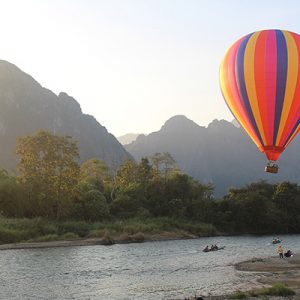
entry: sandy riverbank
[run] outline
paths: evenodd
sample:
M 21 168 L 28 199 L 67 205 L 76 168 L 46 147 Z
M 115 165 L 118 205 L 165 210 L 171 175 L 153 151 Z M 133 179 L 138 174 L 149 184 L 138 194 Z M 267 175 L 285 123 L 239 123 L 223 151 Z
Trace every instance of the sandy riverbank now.
M 243 271 L 261 273 L 262 275 L 258 282 L 265 284 L 283 283 L 298 293 L 298 297 L 294 299 L 300 299 L 300 254 L 295 254 L 293 257 L 281 259 L 278 257 L 272 257 L 261 259 L 253 259 L 249 261 L 239 263 L 234 267 L 239 271 Z

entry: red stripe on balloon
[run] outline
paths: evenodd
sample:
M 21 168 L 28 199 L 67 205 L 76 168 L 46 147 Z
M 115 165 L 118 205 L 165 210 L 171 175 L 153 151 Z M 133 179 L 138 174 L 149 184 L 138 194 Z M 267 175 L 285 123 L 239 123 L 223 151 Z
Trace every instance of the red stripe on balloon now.
M 273 145 L 274 125 L 275 112 L 276 100 L 277 68 L 277 52 L 276 33 L 273 29 L 267 32 L 266 43 L 266 50 L 265 48 L 266 53 L 265 68 L 266 83 L 265 87 L 266 95 L 266 112 L 265 110 L 266 118 L 266 126 L 268 134 L 268 145 Z
M 266 32 L 262 31 L 259 35 L 256 42 L 254 60 L 254 69 L 255 83 L 257 99 L 259 108 L 259 112 L 261 117 L 263 129 L 265 134 L 267 145 L 270 138 L 268 129 L 267 127 L 268 125 L 266 100 L 266 92 L 265 88 L 266 82 L 265 73 L 266 65 L 265 67 L 266 51 Z

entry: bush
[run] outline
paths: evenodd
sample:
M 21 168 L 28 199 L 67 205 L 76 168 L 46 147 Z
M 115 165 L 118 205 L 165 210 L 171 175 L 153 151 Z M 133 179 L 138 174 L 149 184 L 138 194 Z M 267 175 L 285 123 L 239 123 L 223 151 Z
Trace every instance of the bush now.
M 55 241 L 59 240 L 59 236 L 56 234 L 50 234 L 42 236 L 41 236 L 32 240 L 29 241 L 33 242 L 42 242 Z
M 115 244 L 115 240 L 114 239 L 110 234 L 108 231 L 106 231 L 102 241 L 103 245 L 111 245 Z
M 284 285 L 280 283 L 276 283 L 278 284 L 274 284 L 272 287 L 265 289 L 262 293 L 262 294 L 267 295 L 278 296 L 282 296 L 287 297 L 285 296 L 295 295 L 295 292 L 289 288 Z
M 80 237 L 84 237 L 88 235 L 89 231 L 89 224 L 88 224 L 84 222 L 68 221 L 70 222 L 66 222 L 60 223 L 58 225 L 58 233 L 59 235 L 63 235 L 67 233 L 71 232 L 79 236 Z
M 74 240 L 79 238 L 80 237 L 76 234 L 72 232 L 69 232 L 67 233 L 62 236 L 61 235 L 61 239 L 66 240 Z
M 20 241 L 28 239 L 29 235 L 27 231 L 21 231 L 13 229 L 1 228 L 0 229 L 0 243 L 2 244 L 9 243 L 13 243 L 20 242 Z
M 105 197 L 100 191 L 96 190 L 90 190 L 86 192 L 81 191 L 80 196 L 74 202 L 74 206 L 73 208 L 74 212 L 74 216 L 79 219 L 83 219 L 87 221 L 96 221 L 106 219 L 109 215 L 109 210 L 107 202 Z
M 131 235 L 128 237 L 130 242 L 136 243 L 140 243 L 145 241 L 145 237 L 143 233 L 139 232 L 138 233 Z
M 247 294 L 243 292 L 239 291 L 236 292 L 228 297 L 231 299 L 243 299 L 247 298 Z

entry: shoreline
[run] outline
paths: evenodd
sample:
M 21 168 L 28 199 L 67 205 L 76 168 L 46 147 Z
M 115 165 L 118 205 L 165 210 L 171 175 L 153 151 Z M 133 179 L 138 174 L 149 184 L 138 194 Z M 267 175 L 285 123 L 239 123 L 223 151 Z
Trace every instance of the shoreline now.
M 22 242 L 14 243 L 0 244 L 0 251 L 6 250 L 29 249 L 49 248 L 60 247 L 85 246 L 91 246 L 95 245 L 110 246 L 116 244 L 122 244 L 139 243 L 159 241 L 177 240 L 192 239 L 196 239 L 201 238 L 200 236 L 189 234 L 186 232 L 182 232 L 181 234 L 177 232 L 162 232 L 158 234 L 145 235 L 145 234 L 121 235 L 111 238 L 104 237 L 94 238 L 79 239 L 73 240 L 65 240 L 43 241 Z
M 296 254 L 292 256 L 294 257 L 280 259 L 278 256 L 274 256 L 266 258 L 255 258 L 251 260 L 240 262 L 235 265 L 235 269 L 238 271 L 247 272 L 252 272 L 256 274 L 261 276 L 258 280 L 258 282 L 264 285 L 271 285 L 277 283 L 282 283 L 289 287 L 297 292 L 299 298 L 300 290 L 300 254 Z

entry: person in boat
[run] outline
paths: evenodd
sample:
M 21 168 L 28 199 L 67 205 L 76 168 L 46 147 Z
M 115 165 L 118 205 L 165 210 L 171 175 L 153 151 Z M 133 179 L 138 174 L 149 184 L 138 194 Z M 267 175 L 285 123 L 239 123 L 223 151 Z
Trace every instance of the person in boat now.
M 211 251 L 213 251 L 218 250 L 218 246 L 216 244 L 212 244 L 210 250 Z
M 291 250 L 286 250 L 288 251 L 284 253 L 284 256 L 288 258 L 292 256 L 293 256 L 293 254 Z
M 204 248 L 204 252 L 208 252 L 210 250 L 208 245 Z

